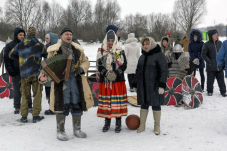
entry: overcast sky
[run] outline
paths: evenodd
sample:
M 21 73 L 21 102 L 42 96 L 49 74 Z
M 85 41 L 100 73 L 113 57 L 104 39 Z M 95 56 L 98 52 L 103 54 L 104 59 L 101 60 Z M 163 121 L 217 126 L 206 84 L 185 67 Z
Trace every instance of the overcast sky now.
M 120 5 L 122 10 L 121 13 L 122 18 L 127 15 L 131 14 L 135 14 L 138 12 L 144 14 L 144 15 L 152 13 L 152 12 L 157 13 L 161 12 L 162 13 L 169 13 L 169 14 L 173 11 L 174 1 L 176 0 L 117 0 Z M 207 13 L 204 18 L 203 21 L 198 27 L 200 27 L 213 26 L 211 25 L 222 23 L 227 25 L 227 14 L 226 12 L 227 0 L 207 0 Z M 68 2 L 68 0 L 55 0 L 55 1 L 59 3 L 65 8 L 67 8 Z M 4 7 L 4 4 L 6 0 L 0 0 L 0 7 Z M 92 4 L 93 8 L 95 6 L 96 0 L 90 0 Z M 46 1 L 51 2 L 54 0 L 46 0 Z

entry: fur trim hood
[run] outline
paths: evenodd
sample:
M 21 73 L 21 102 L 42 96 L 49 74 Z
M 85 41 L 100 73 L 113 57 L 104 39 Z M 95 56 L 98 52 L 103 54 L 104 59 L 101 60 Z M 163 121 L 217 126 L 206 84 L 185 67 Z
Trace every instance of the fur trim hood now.
M 162 50 L 167 49 L 171 47 L 171 39 L 169 37 L 165 36 L 163 37 L 162 37 L 161 41 L 160 45 L 161 43 L 161 48 Z M 166 38 L 168 39 L 167 47 L 165 49 L 164 47 L 162 43 L 163 43 L 163 39 Z
M 130 38 L 126 40 L 126 44 L 128 44 L 133 42 L 137 42 L 139 41 L 135 38 Z
M 194 29 L 190 32 L 189 37 L 189 42 L 192 43 L 194 42 L 194 35 L 197 35 L 198 37 L 198 42 L 203 42 L 203 38 L 202 34 L 199 30 L 195 29 Z

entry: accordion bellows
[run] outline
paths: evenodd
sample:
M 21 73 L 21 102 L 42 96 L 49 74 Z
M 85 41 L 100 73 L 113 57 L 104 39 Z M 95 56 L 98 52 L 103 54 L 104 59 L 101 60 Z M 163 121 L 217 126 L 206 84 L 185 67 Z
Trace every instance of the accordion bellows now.
M 63 80 L 68 81 L 70 72 L 72 59 L 72 55 L 67 55 L 59 54 L 47 59 L 48 60 L 43 60 L 41 63 L 42 66 L 44 71 L 57 83 L 59 83 Z

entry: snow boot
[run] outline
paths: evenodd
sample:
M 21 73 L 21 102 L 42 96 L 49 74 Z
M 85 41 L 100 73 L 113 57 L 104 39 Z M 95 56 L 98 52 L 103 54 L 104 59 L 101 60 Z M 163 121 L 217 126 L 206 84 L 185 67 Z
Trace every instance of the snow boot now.
M 148 113 L 148 110 L 144 109 L 141 109 L 140 112 L 140 124 L 138 130 L 137 128 L 137 133 L 140 133 L 144 131 L 145 129 L 145 125 Z
M 226 97 L 227 95 L 226 93 L 221 93 L 222 97 Z
M 204 85 L 201 85 L 202 92 L 204 92 Z
M 109 130 L 111 122 L 111 119 L 109 119 L 105 118 L 105 124 L 102 130 L 102 132 L 107 132 Z
M 154 133 L 157 135 L 161 134 L 160 133 L 160 124 L 161 114 L 161 110 L 159 111 L 153 111 L 154 123 Z
M 116 118 L 116 122 L 115 133 L 120 133 L 121 129 L 121 116 L 120 118 Z
M 44 116 L 33 116 L 33 123 L 36 123 L 44 119 Z
M 68 136 L 66 135 L 64 126 L 65 124 L 65 116 L 56 115 L 57 127 L 57 138 L 62 141 L 67 141 L 68 140 Z
M 53 113 L 50 109 L 48 110 L 46 110 L 44 114 L 47 115 L 55 115 L 54 111 Z
M 133 88 L 130 88 L 130 92 L 135 92 Z
M 19 114 L 20 112 L 20 106 L 16 107 L 15 106 L 14 114 Z
M 28 121 L 27 122 L 27 117 L 21 117 L 20 121 L 23 123 L 27 123 Z
M 208 96 L 212 96 L 214 94 L 212 93 L 208 93 Z
M 81 131 L 81 116 L 77 117 L 78 116 L 72 116 L 73 124 L 73 131 L 75 136 L 79 138 L 86 138 L 87 136 L 87 134 L 86 133 Z

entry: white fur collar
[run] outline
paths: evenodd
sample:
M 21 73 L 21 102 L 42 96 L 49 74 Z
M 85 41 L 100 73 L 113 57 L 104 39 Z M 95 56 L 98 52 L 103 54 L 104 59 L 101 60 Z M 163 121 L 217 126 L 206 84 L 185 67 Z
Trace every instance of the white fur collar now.
M 48 47 L 47 52 L 58 51 L 61 46 L 62 43 L 60 42 L 58 43 Z M 71 44 L 77 49 L 81 51 L 84 51 L 84 48 L 79 45 L 79 44 L 72 42 Z

